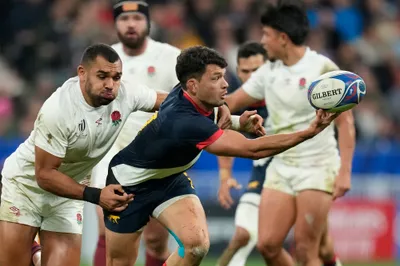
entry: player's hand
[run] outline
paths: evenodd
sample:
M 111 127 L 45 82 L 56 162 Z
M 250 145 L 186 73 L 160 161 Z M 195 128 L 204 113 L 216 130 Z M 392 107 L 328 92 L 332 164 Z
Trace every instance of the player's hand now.
M 320 109 L 316 111 L 316 117 L 310 125 L 308 129 L 307 128 L 308 135 L 309 137 L 313 137 L 321 132 L 327 127 L 330 125 L 333 120 L 337 118 L 340 114 L 341 113 L 330 113 Z
M 219 128 L 224 129 L 228 129 L 231 127 L 232 123 L 231 118 L 231 114 L 229 108 L 225 105 L 223 105 L 218 108 L 218 122 L 217 124 Z
M 231 178 L 226 179 L 222 179 L 220 182 L 220 187 L 218 193 L 218 199 L 220 203 L 220 204 L 223 208 L 228 209 L 232 206 L 234 202 L 231 196 L 230 191 L 232 188 L 237 189 L 241 189 L 242 187 L 237 181 L 237 180 L 231 177 Z
M 240 124 L 240 128 L 242 132 L 243 131 L 255 134 L 259 136 L 263 136 L 266 134 L 265 130 L 263 126 L 263 118 L 259 115 L 258 115 L 256 110 L 252 110 L 254 111 L 246 111 L 241 115 L 239 120 Z
M 122 211 L 128 207 L 128 203 L 132 202 L 133 200 L 134 195 L 130 194 L 128 195 L 123 189 L 121 185 L 120 185 L 112 184 L 114 185 L 109 185 L 102 189 L 100 196 L 100 200 L 99 205 L 104 209 L 114 212 L 118 212 Z
M 336 199 L 344 196 L 351 188 L 351 175 L 350 171 L 341 169 L 339 172 L 338 176 L 336 178 L 334 183 L 333 200 L 337 200 Z

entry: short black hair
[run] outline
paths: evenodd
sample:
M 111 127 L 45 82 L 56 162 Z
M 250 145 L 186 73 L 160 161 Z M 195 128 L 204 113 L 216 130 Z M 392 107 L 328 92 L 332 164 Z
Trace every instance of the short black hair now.
M 259 55 L 259 54 L 263 56 L 265 62 L 266 59 L 267 61 L 267 52 L 261 44 L 257 42 L 251 41 L 250 41 L 242 44 L 239 48 L 237 55 L 237 60 L 239 63 L 239 59 L 244 58 L 248 58 L 252 56 Z
M 276 6 L 271 5 L 267 5 L 266 9 L 261 17 L 261 22 L 263 26 L 267 26 L 271 27 L 276 30 L 286 33 L 291 40 L 295 45 L 303 45 L 306 40 L 309 30 L 309 22 L 306 11 L 303 5 L 299 4 L 294 4 L 289 2 L 285 3 L 282 0 L 281 3 Z
M 90 46 L 86 48 L 84 52 L 81 60 L 81 64 L 85 64 L 86 65 L 91 63 L 96 60 L 97 57 L 100 56 L 107 60 L 108 62 L 113 63 L 117 62 L 120 58 L 117 52 L 110 46 L 106 44 L 98 43 L 100 44 L 95 44 Z
M 200 80 L 203 74 L 205 73 L 207 65 L 214 64 L 222 68 L 226 68 L 228 64 L 224 58 L 216 51 L 210 48 L 203 46 L 193 46 L 182 51 L 177 60 L 176 69 L 175 67 L 177 77 L 184 90 L 186 87 L 186 83 L 189 79 L 194 78 Z

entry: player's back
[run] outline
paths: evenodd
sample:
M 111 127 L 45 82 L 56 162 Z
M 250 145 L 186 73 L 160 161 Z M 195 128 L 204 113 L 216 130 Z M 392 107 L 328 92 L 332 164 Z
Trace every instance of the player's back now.
M 170 92 L 178 82 L 175 71 L 176 60 L 178 55 L 180 54 L 180 50 L 168 44 L 155 41 L 149 38 L 146 49 L 143 54 L 136 56 L 129 56 L 124 52 L 122 43 L 117 43 L 112 46 L 118 53 L 123 63 L 123 74 L 124 78 L 133 82 L 142 84 L 147 86 L 148 88 L 160 91 Z M 132 113 L 123 128 L 116 142 L 118 149 L 122 149 L 128 145 L 136 135 L 146 121 L 151 118 L 152 113 L 137 111 L 139 112 Z
M 136 137 L 128 146 L 117 154 L 110 163 L 113 172 L 120 184 L 127 185 L 134 185 L 150 179 L 158 179 L 182 172 L 188 169 L 197 161 L 202 149 L 223 133 L 214 122 L 214 112 L 205 112 L 199 109 L 179 84 L 170 94 L 162 105 L 159 112 L 153 115 Z
M 306 52 L 302 59 L 293 66 L 285 66 L 282 61 L 268 62 L 256 71 L 249 80 L 243 87 L 253 98 L 263 98 L 267 101 L 268 117 L 266 123 L 267 131 L 273 134 L 293 132 L 307 128 L 315 116 L 315 110 L 309 103 L 307 99 L 307 89 L 310 83 L 323 73 L 337 69 L 337 66 L 329 59 L 307 48 Z M 293 164 L 311 164 L 318 163 L 322 164 L 330 160 L 338 159 L 337 144 L 334 135 L 334 126 L 332 125 L 313 138 L 290 149 L 276 156 L 283 159 L 287 162 Z M 312 158 L 319 158 L 318 162 Z

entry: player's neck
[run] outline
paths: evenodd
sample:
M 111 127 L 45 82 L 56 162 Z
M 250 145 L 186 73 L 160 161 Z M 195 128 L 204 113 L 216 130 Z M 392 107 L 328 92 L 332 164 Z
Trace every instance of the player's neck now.
M 148 38 L 146 38 L 143 43 L 140 47 L 135 49 L 127 47 L 128 46 L 123 45 L 123 49 L 124 53 L 128 55 L 129 56 L 138 56 L 144 53 L 147 47 L 148 43 Z
M 196 106 L 196 108 L 199 108 L 202 112 L 207 113 L 211 112 L 215 108 L 205 105 L 203 102 L 193 95 L 191 95 L 187 90 L 186 93 L 190 98 Z
M 292 66 L 299 62 L 303 57 L 305 55 L 307 48 L 306 46 L 291 46 L 293 47 L 288 47 L 287 52 L 282 61 L 286 66 Z

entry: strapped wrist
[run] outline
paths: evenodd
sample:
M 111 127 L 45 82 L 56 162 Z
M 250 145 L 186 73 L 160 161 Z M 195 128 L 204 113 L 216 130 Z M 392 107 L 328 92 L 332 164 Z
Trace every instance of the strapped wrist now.
M 90 187 L 86 186 L 83 192 L 83 200 L 94 204 L 98 205 L 100 201 L 101 189 L 93 187 Z

